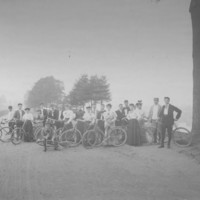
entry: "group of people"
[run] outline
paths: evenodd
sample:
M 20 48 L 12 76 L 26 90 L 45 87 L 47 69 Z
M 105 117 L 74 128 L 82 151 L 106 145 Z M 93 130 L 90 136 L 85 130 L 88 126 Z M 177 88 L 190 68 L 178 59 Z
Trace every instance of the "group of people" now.
M 18 108 L 15 112 L 12 106 L 8 107 L 9 111 L 7 119 L 8 120 L 10 129 L 12 129 L 15 123 L 19 127 L 23 126 L 25 131 L 29 132 L 29 135 L 33 135 L 33 124 L 34 120 L 41 120 L 44 127 L 46 123 L 48 118 L 55 120 L 55 125 L 56 129 L 64 127 L 67 129 L 73 128 L 74 123 L 72 122 L 77 121 L 82 122 L 83 126 L 80 127 L 82 133 L 85 131 L 86 127 L 94 125 L 98 121 L 100 128 L 104 131 L 106 136 L 109 132 L 109 129 L 116 126 L 125 126 L 127 129 L 127 143 L 130 145 L 138 146 L 145 142 L 145 136 L 144 125 L 145 121 L 149 122 L 155 127 L 154 132 L 154 144 L 160 144 L 160 148 L 164 148 L 164 144 L 166 129 L 168 133 L 168 148 L 170 148 L 170 145 L 172 133 L 172 128 L 175 120 L 178 120 L 181 116 L 182 111 L 176 107 L 170 104 L 170 97 L 164 97 L 164 106 L 161 106 L 159 102 L 159 98 L 154 98 L 154 103 L 151 107 L 148 115 L 146 115 L 142 107 L 144 105 L 140 99 L 136 104 L 131 103 L 127 100 L 124 101 L 124 105 L 120 103 L 118 110 L 114 111 L 111 104 L 106 105 L 102 104 L 100 110 L 94 111 L 91 106 L 87 106 L 85 111 L 80 107 L 74 112 L 69 105 L 62 105 L 56 106 L 55 104 L 51 104 L 49 108 L 45 108 L 43 103 L 41 103 L 36 116 L 35 116 L 30 112 L 31 108 L 26 108 L 23 110 L 21 103 L 18 104 Z M 161 134 L 157 135 L 159 126 L 162 129 Z M 174 119 L 174 112 L 178 113 L 177 114 Z

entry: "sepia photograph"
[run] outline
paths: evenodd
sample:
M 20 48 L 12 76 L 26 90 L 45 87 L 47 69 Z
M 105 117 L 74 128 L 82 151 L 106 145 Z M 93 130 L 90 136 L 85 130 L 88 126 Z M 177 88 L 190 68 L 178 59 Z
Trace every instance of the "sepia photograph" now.
M 0 0 L 0 163 L 0 200 L 200 200 L 200 0 Z

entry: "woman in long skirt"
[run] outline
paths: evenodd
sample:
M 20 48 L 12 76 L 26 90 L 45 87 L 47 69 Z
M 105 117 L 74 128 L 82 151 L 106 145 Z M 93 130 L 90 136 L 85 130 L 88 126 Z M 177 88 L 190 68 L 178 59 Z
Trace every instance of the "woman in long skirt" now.
M 133 146 L 140 146 L 141 144 L 141 131 L 139 123 L 137 119 L 136 120 L 137 116 L 135 112 L 135 108 L 134 104 L 130 104 L 130 110 L 127 116 L 128 121 L 127 132 L 127 144 Z

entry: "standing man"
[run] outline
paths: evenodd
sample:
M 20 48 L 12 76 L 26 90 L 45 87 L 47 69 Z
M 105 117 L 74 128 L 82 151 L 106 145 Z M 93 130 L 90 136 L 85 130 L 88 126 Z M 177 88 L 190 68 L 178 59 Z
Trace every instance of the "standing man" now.
M 96 119 L 101 120 L 103 120 L 103 115 L 105 111 L 106 113 L 105 106 L 104 104 L 101 104 L 101 107 L 99 111 L 97 111 L 96 115 Z
M 49 116 L 48 117 L 55 120 L 58 120 L 59 116 L 59 110 L 55 108 L 57 107 L 53 104 L 52 103 L 50 107 L 51 109 L 49 113 Z
M 43 119 L 43 125 L 44 127 L 48 116 L 48 112 L 47 109 L 44 108 L 44 104 L 42 102 L 40 105 L 41 116 Z
M 21 127 L 23 124 L 23 119 L 22 121 L 23 117 L 23 116 L 25 113 L 23 109 L 22 111 L 22 103 L 19 103 L 18 106 L 18 110 L 15 111 L 14 116 L 13 118 L 17 121 L 16 122 L 17 127 Z
M 9 106 L 8 109 L 9 111 L 7 117 L 9 129 L 10 133 L 14 127 L 15 122 L 13 121 L 14 115 L 13 107 L 11 106 Z
M 126 99 L 124 102 L 123 114 L 126 116 L 127 116 L 130 110 L 129 103 L 128 99 L 127 101 Z
M 158 147 L 160 148 L 164 148 L 164 144 L 166 129 L 168 133 L 168 148 L 170 148 L 171 139 L 172 135 L 172 126 L 173 128 L 174 121 L 176 121 L 181 117 L 182 111 L 176 107 L 170 104 L 170 99 L 169 97 L 165 97 L 164 99 L 165 105 L 163 106 L 161 111 L 160 116 L 162 123 L 162 133 L 161 146 Z M 178 113 L 177 114 L 174 120 L 174 112 Z
M 123 105 L 121 104 L 119 104 L 119 108 L 116 112 L 117 116 L 116 122 L 116 126 L 121 126 L 122 124 L 122 120 L 126 117 L 123 110 Z
M 159 131 L 158 133 L 159 126 L 160 116 L 161 110 L 162 112 L 162 107 L 159 103 L 159 98 L 154 98 L 154 105 L 152 105 L 150 109 L 148 118 L 151 123 L 154 128 L 155 126 L 155 129 L 153 133 L 154 142 L 155 144 L 159 141 L 157 141 L 157 136 L 159 140 L 160 143 L 161 141 L 161 135 Z

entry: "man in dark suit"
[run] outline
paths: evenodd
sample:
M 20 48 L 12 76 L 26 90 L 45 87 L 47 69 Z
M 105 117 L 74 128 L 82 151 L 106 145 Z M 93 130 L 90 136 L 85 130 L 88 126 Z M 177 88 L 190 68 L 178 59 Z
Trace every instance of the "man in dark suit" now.
M 40 109 L 43 120 L 43 125 L 44 127 L 48 116 L 48 112 L 47 109 L 44 108 L 44 104 L 42 102 L 40 105 Z
M 19 103 L 18 106 L 18 110 L 15 111 L 14 116 L 13 118 L 17 121 L 16 122 L 17 127 L 21 127 L 23 125 L 23 121 L 22 120 L 23 116 L 25 113 L 25 112 L 22 108 L 22 103 Z
M 129 102 L 130 101 L 126 100 L 124 102 L 123 113 L 126 117 L 129 112 L 130 111 Z
M 181 117 L 182 111 L 176 107 L 170 104 L 170 98 L 168 97 L 166 97 L 164 98 L 165 104 L 162 108 L 160 115 L 160 117 L 162 121 L 162 131 L 161 146 L 158 147 L 160 148 L 164 148 L 164 144 L 166 129 L 168 133 L 168 148 L 170 148 L 170 144 L 172 135 L 172 130 L 174 122 L 175 121 L 176 121 Z M 178 113 L 177 114 L 174 120 L 174 112 Z
M 119 108 L 116 112 L 117 116 L 116 123 L 115 121 L 116 126 L 121 126 L 122 124 L 122 119 L 124 119 L 126 117 L 123 109 L 123 105 L 121 104 L 119 104 Z
M 51 105 L 51 109 L 49 113 L 48 117 L 52 119 L 57 120 L 59 119 L 59 110 L 55 108 L 57 107 L 53 104 Z

